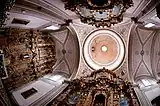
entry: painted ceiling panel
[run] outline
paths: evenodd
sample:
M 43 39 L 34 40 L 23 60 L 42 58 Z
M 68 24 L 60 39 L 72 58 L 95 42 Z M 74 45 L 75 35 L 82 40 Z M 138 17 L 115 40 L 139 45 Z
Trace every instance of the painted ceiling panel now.
M 137 35 L 134 35 L 135 34 L 137 33 L 132 33 L 134 34 L 131 36 L 133 36 L 132 43 L 132 71 L 136 71 L 135 70 L 138 66 L 138 65 L 140 62 L 142 58 L 140 54 L 142 46 L 139 39 Z
M 138 28 L 137 31 L 138 29 L 138 33 L 140 38 L 143 44 L 149 37 L 150 37 L 153 32 L 152 30 L 146 30 Z
M 71 70 L 72 71 L 75 65 L 76 61 L 78 48 L 74 45 L 76 45 L 74 39 L 70 36 L 68 36 L 68 38 L 64 46 L 64 47 L 66 51 L 65 57 L 67 62 L 68 62 L 68 64 Z
M 63 57 L 62 48 L 63 50 L 63 45 L 59 42 L 56 40 L 55 39 L 56 47 L 56 56 L 57 62 L 61 60 Z
M 70 71 L 68 67 L 66 62 L 63 60 L 54 70 L 54 72 L 63 72 L 69 74 L 70 74 Z
M 146 75 L 147 76 L 151 76 L 151 75 L 144 63 L 142 62 L 139 66 L 135 75 L 135 78 L 141 76 Z
M 64 31 L 60 31 L 52 33 L 50 34 L 52 35 L 62 43 L 64 44 L 67 37 L 68 31 L 69 30 L 62 30 Z
M 150 59 L 151 59 L 150 55 L 151 57 L 151 49 L 153 37 L 153 34 L 149 36 L 152 36 L 148 39 L 143 48 L 144 52 L 143 58 L 144 57 L 143 59 L 148 68 L 150 72 L 152 72 L 151 63 Z

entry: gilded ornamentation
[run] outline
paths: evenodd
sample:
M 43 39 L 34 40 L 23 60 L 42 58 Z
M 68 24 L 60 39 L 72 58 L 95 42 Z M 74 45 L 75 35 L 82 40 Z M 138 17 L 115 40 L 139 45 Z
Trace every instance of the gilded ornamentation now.
M 123 79 L 119 77 L 112 71 L 111 71 L 104 68 L 93 72 L 89 75 L 85 77 L 81 77 L 80 79 L 75 79 L 71 81 L 66 81 L 63 83 L 68 83 L 69 85 L 67 89 L 62 93 L 63 96 L 63 99 L 59 100 L 55 99 L 51 104 L 54 106 L 71 106 L 69 105 L 78 106 L 122 106 L 122 104 L 125 104 L 125 106 L 140 106 L 136 95 L 132 86 L 128 81 L 124 81 Z M 66 93 L 66 91 L 70 91 Z M 65 93 L 67 95 L 63 95 Z M 56 104 L 55 102 L 56 100 Z
M 4 26 L 4 23 L 7 19 L 7 13 L 6 12 L 10 10 L 13 6 L 13 5 L 15 2 L 15 0 L 3 0 L 2 2 L 1 0 L 0 13 L 0 27 Z
M 6 67 L 8 72 L 8 78 L 4 80 L 4 84 L 8 90 L 11 90 L 21 86 L 24 84 L 28 83 L 46 74 L 51 73 L 52 73 L 52 67 L 55 63 L 56 61 L 55 54 L 55 43 L 52 38 L 47 35 L 43 35 L 41 32 L 32 30 L 16 29 L 8 29 L 8 30 L 5 35 L 6 43 L 3 48 L 6 60 L 9 61 L 7 65 L 6 63 Z
M 131 0 L 98 0 L 66 0 L 62 0 L 65 4 L 65 9 L 66 9 L 70 10 L 74 12 L 80 16 L 81 22 L 86 23 L 90 25 L 95 25 L 96 27 L 100 27 L 100 26 L 104 27 L 105 26 L 110 27 L 112 25 L 119 23 L 123 20 L 123 14 L 127 9 L 133 5 L 133 1 Z

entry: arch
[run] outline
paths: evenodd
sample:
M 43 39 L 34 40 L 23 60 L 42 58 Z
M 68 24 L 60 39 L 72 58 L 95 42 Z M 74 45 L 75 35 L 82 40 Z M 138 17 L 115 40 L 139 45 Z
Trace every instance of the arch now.
M 58 30 L 54 31 L 50 31 L 49 34 L 56 42 L 56 46 L 57 46 L 56 50 L 58 55 L 60 56 L 56 58 L 58 58 L 57 63 L 53 68 L 53 73 L 58 73 L 56 72 L 64 73 L 69 76 L 67 77 L 70 79 L 71 79 L 75 77 L 77 73 L 79 65 L 80 59 L 80 47 L 79 43 L 78 36 L 74 28 L 70 25 L 71 26 L 64 26 L 62 27 Z
M 133 25 L 132 29 L 131 30 L 129 38 L 128 53 L 128 65 L 129 75 L 132 81 L 135 83 L 137 79 L 139 79 L 147 77 L 149 78 L 150 77 L 157 80 L 156 74 L 155 73 L 153 69 L 152 55 L 153 43 L 155 38 L 156 32 L 155 30 L 143 28 L 142 27 L 137 25 Z
M 97 96 L 96 94 L 94 101 L 93 106 L 105 106 L 105 96 L 102 94 L 98 94 Z

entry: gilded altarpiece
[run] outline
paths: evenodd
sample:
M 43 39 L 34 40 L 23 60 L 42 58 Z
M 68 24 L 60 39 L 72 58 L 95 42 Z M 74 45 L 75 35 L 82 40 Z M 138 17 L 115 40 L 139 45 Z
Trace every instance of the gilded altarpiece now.
M 100 69 L 91 73 L 91 74 L 85 77 L 81 77 L 80 79 L 75 79 L 71 81 L 66 81 L 63 83 L 68 83 L 69 85 L 58 97 L 51 102 L 48 106 L 140 106 L 138 99 L 131 84 L 127 81 L 125 81 L 121 78 L 117 76 L 116 75 L 115 73 L 109 70 L 104 69 Z
M 11 103 L 8 97 L 5 89 L 1 81 L 1 78 L 0 80 L 0 106 L 11 106 Z
M 0 38 L 0 39 L 4 39 L 4 41 L 5 41 L 3 45 L 1 45 L 1 48 L 4 52 L 6 68 L 8 73 L 8 78 L 3 80 L 3 81 L 5 88 L 10 91 L 11 90 L 21 86 L 30 82 L 49 73 L 52 73 L 52 67 L 55 63 L 56 61 L 55 54 L 55 43 L 53 39 L 47 34 L 43 34 L 42 32 L 36 30 L 18 29 L 6 29 L 3 37 Z

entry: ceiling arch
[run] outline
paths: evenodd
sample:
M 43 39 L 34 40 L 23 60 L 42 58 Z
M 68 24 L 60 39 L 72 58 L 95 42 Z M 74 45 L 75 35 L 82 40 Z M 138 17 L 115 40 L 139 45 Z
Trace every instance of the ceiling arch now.
M 152 54 L 151 57 L 151 65 L 154 72 L 159 76 L 160 74 L 160 33 L 158 30 L 153 38 L 152 46 L 151 53 Z
M 49 35 L 55 40 L 56 46 L 56 57 L 57 61 L 55 65 L 51 68 L 53 68 L 53 73 L 55 73 L 59 72 L 67 74 L 69 78 L 71 77 L 75 77 L 76 74 L 78 69 L 79 65 L 80 54 L 79 43 L 76 33 L 72 27 L 70 26 L 68 27 L 63 27 L 60 29 L 56 31 L 49 31 Z
M 135 24 L 132 28 L 130 35 L 129 44 L 128 55 L 129 73 L 132 80 L 134 81 L 140 78 L 147 77 L 148 77 L 152 78 L 157 79 L 156 74 L 156 72 L 154 72 L 158 69 L 156 67 L 158 66 L 159 62 L 157 59 L 158 59 L 159 55 L 157 55 L 157 51 L 160 51 L 156 49 L 159 48 L 156 46 L 159 46 L 159 41 L 157 38 L 155 41 L 155 37 L 157 37 L 157 31 L 155 30 L 150 29 L 146 29 L 136 25 Z M 158 64 L 153 64 L 156 62 Z

